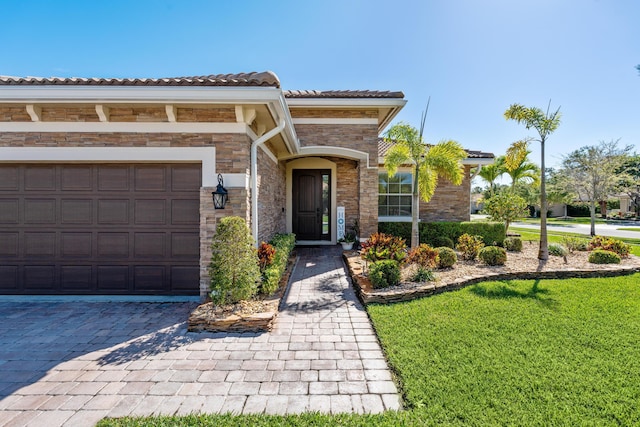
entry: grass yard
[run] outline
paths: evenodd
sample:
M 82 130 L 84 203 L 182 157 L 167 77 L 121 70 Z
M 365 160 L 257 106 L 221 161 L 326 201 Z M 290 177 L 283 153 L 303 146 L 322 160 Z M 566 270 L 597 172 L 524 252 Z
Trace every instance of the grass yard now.
M 640 228 L 636 227 L 620 227 L 622 228 L 617 228 L 617 230 L 628 231 L 636 232 L 640 232 Z
M 457 291 L 406 303 L 370 306 L 369 311 L 391 364 L 401 383 L 407 410 L 376 415 L 347 414 L 335 416 L 316 414 L 281 416 L 256 415 L 252 416 L 214 415 L 179 417 L 133 418 L 100 421 L 99 426 L 335 426 L 512 425 L 633 425 L 640 423 L 640 280 L 640 274 L 616 278 L 494 282 L 486 282 Z
M 370 306 L 370 313 L 393 368 L 399 373 L 407 403 L 427 422 L 473 425 L 630 425 L 640 422 L 640 274 L 618 278 L 496 282 L 487 282 L 454 292 L 401 304 Z

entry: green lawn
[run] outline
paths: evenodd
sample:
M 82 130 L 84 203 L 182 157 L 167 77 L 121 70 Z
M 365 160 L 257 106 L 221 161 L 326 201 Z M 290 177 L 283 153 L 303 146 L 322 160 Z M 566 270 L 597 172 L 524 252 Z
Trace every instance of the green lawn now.
M 640 274 L 620 278 L 495 282 L 486 282 L 454 292 L 402 304 L 371 306 L 369 310 L 390 362 L 401 378 L 407 403 L 428 422 L 473 425 L 628 425 L 640 423 Z
M 331 415 L 309 414 L 286 416 L 240 416 L 220 415 L 103 420 L 99 426 L 349 426 L 478 425 L 634 425 L 640 422 L 640 274 L 620 278 L 485 282 L 457 291 L 405 303 L 369 306 L 369 312 L 390 362 L 401 384 L 407 410 L 376 415 Z
M 617 228 L 617 230 L 629 231 L 636 232 L 640 232 L 640 227 L 620 227 L 622 228 Z

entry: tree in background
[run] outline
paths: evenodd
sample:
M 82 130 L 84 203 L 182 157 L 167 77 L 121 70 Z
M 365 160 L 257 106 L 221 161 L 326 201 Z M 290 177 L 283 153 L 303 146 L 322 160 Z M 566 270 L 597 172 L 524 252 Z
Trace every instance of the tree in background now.
M 510 191 L 508 191 L 495 195 L 486 201 L 484 209 L 492 221 L 503 221 L 505 224 L 505 232 L 508 232 L 508 230 L 510 223 L 517 219 L 527 216 L 528 210 L 526 200 L 518 195 Z
M 504 166 L 504 156 L 499 156 L 495 158 L 494 163 L 489 165 L 479 166 L 480 168 L 478 174 L 482 179 L 488 183 L 489 189 L 489 198 L 495 194 L 496 190 L 496 181 L 505 173 Z
M 464 175 L 462 161 L 466 156 L 466 152 L 458 142 L 451 140 L 444 140 L 434 145 L 428 145 L 424 142 L 423 133 L 428 107 L 422 116 L 420 130 L 402 122 L 391 127 L 385 134 L 385 140 L 393 144 L 386 154 L 384 166 L 391 177 L 395 174 L 401 165 L 411 165 L 413 169 L 412 222 L 411 247 L 416 248 L 419 243 L 419 198 L 426 202 L 430 201 L 435 191 L 439 178 L 445 178 L 455 185 L 461 185 Z
M 636 217 L 640 217 L 640 155 L 636 154 L 630 156 L 617 171 L 619 179 L 618 186 L 618 191 L 627 195 L 633 203 Z
M 567 186 L 564 184 L 565 176 L 552 168 L 547 169 L 547 199 L 549 203 L 556 203 L 564 205 L 564 210 L 563 217 L 568 218 L 568 204 L 577 199 L 577 195 L 569 190 Z
M 541 211 L 540 234 L 540 244 L 538 258 L 542 260 L 547 260 L 549 256 L 548 249 L 547 220 L 547 202 L 545 184 L 545 143 L 547 138 L 551 134 L 559 127 L 561 115 L 559 107 L 554 113 L 549 113 L 550 103 L 545 114 L 541 109 L 534 107 L 526 107 L 520 104 L 513 104 L 505 111 L 504 116 L 507 120 L 514 120 L 518 123 L 523 123 L 527 129 L 534 128 L 538 133 L 539 137 L 537 140 L 541 146 L 541 167 L 540 191 Z M 511 167 L 516 161 L 526 157 L 528 139 L 512 144 L 513 149 L 511 153 L 511 160 L 508 152 L 507 159 L 508 167 Z
M 604 200 L 617 192 L 620 176 L 618 172 L 621 167 L 629 158 L 629 153 L 633 147 L 629 146 L 619 148 L 617 144 L 619 140 L 607 142 L 601 141 L 598 145 L 586 146 L 572 152 L 563 158 L 562 169 L 558 172 L 564 177 L 563 182 L 566 190 L 575 193 L 581 201 L 589 202 L 591 218 L 591 224 L 590 235 L 595 236 L 595 223 L 596 205 L 599 201 Z

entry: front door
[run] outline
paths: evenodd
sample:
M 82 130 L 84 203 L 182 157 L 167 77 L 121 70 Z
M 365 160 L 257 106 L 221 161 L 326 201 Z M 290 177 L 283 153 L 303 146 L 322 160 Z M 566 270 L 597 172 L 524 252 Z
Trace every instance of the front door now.
M 330 201 L 330 170 L 308 170 L 294 169 L 292 174 L 293 180 L 293 192 L 292 196 L 293 206 L 293 222 L 292 227 L 297 240 L 317 241 L 322 240 L 331 240 L 330 227 L 330 214 L 331 210 Z

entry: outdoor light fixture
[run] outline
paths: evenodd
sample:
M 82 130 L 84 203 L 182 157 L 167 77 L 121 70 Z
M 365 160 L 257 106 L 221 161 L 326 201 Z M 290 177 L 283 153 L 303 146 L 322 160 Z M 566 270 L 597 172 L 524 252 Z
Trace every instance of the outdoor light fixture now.
M 228 199 L 228 191 L 224 188 L 223 183 L 223 178 L 221 174 L 218 174 L 218 184 L 216 190 L 212 193 L 214 205 L 215 209 L 224 209 L 225 206 Z

